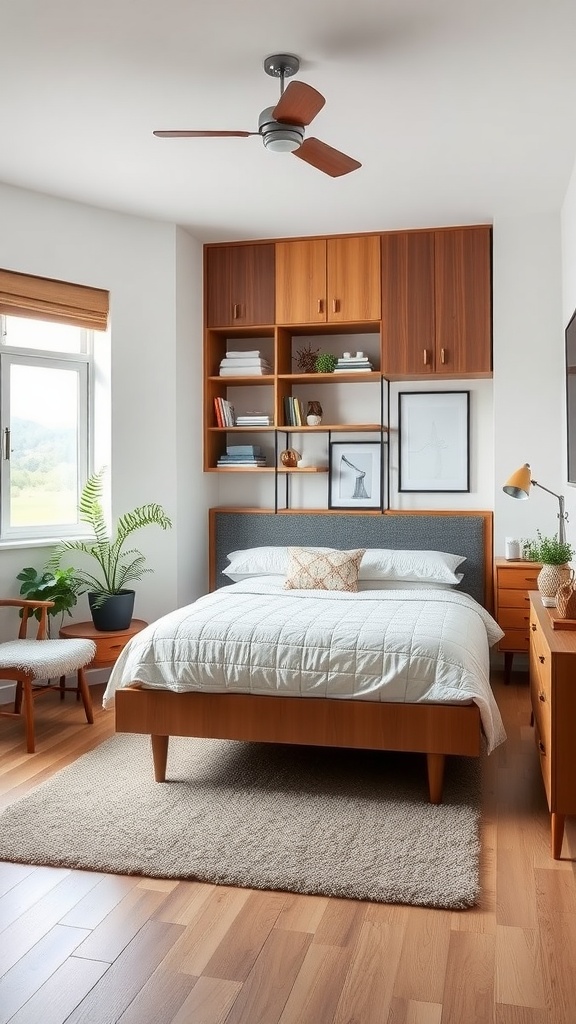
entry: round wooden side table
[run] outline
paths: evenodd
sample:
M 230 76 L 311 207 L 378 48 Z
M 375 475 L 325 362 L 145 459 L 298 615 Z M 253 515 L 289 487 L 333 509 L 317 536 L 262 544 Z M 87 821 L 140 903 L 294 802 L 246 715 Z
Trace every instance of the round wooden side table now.
M 148 625 L 146 621 L 133 618 L 128 629 L 117 631 L 101 631 L 96 629 L 91 621 L 78 622 L 62 626 L 59 631 L 59 636 L 63 638 L 86 639 L 92 640 L 96 646 L 96 653 L 94 659 L 87 665 L 87 669 L 112 667 L 119 655 L 130 639 Z

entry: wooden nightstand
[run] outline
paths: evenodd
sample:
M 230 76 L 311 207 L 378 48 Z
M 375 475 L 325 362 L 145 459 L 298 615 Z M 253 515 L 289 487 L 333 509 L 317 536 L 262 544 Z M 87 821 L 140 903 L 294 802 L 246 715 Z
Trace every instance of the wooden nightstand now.
M 514 653 L 529 653 L 529 592 L 537 587 L 537 577 L 541 567 L 540 563 L 523 560 L 508 561 L 503 558 L 495 558 L 495 617 L 501 628 L 505 631 L 505 635 L 498 645 L 498 650 L 504 653 L 505 683 L 509 683 L 511 674 Z
M 87 667 L 91 669 L 98 668 L 112 667 L 119 655 L 130 639 L 148 625 L 146 621 L 138 619 L 133 619 L 128 629 L 119 631 L 97 631 L 91 621 L 80 622 L 62 626 L 59 631 L 60 637 L 90 639 L 96 644 L 96 654 L 93 660 Z
M 530 594 L 530 689 L 536 741 L 551 820 L 552 857 L 559 859 L 563 840 L 565 815 L 576 814 L 576 631 L 567 629 L 553 629 L 555 610 L 544 608 L 538 592 Z

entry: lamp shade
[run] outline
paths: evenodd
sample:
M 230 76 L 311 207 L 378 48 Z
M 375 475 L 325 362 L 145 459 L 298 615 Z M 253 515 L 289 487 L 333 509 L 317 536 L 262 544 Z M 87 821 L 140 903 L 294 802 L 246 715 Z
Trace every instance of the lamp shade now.
M 530 464 L 526 464 L 514 472 L 507 481 L 503 488 L 504 492 L 513 497 L 521 499 L 527 499 L 530 493 L 531 477 Z

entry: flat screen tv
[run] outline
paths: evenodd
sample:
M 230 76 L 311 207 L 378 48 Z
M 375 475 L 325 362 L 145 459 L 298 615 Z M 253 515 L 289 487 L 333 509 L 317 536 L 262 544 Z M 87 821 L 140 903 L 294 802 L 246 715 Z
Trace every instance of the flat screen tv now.
M 565 336 L 566 366 L 567 432 L 567 478 L 569 483 L 576 484 L 576 310 L 566 327 Z

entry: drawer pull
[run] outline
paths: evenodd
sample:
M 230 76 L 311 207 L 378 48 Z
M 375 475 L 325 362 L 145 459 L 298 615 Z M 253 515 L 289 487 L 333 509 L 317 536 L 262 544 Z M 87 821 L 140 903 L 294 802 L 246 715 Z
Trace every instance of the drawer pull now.
M 545 656 L 541 655 L 539 655 L 539 660 L 541 664 L 544 664 L 545 662 Z
M 539 701 L 543 703 L 547 702 L 546 701 L 546 697 L 544 693 L 540 692 L 538 696 Z
M 121 650 L 123 649 L 123 645 L 121 644 L 110 645 L 110 650 Z
M 546 750 L 544 745 L 541 740 L 540 740 L 538 744 L 539 750 L 545 757 L 546 754 Z
M 535 623 L 532 623 L 531 625 L 531 629 L 532 631 L 536 631 L 537 628 Z
M 320 297 L 318 300 L 317 307 L 317 311 L 320 315 L 323 311 L 323 301 Z

